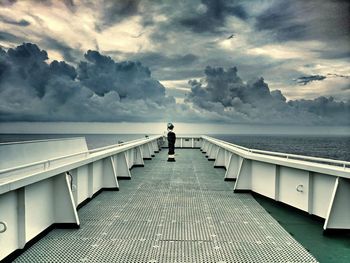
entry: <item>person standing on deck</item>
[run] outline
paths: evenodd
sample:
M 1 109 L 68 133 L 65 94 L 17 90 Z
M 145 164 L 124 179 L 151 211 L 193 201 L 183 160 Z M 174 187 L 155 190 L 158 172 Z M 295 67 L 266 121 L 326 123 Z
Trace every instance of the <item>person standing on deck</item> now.
M 172 123 L 168 123 L 167 126 L 168 133 L 167 136 L 169 150 L 168 153 L 168 162 L 175 162 L 175 148 L 176 134 L 173 132 L 174 126 Z

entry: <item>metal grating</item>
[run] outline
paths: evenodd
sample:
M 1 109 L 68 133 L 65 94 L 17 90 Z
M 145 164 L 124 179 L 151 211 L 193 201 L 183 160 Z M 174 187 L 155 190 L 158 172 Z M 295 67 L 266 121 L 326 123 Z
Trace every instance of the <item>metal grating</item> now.
M 209 162 L 198 150 L 178 149 L 175 163 L 166 162 L 167 156 L 164 150 L 152 160 L 145 161 L 145 167 L 131 170 L 132 180 L 119 182 L 120 192 L 103 192 L 79 210 L 81 225 L 80 230 L 68 229 L 58 229 L 52 231 L 17 258 L 14 262 L 164 262 L 168 263 L 175 262 L 225 263 L 234 262 L 317 262 L 315 258 L 297 242 L 248 194 L 233 194 L 233 183 L 223 181 L 224 169 L 213 169 L 213 162 Z

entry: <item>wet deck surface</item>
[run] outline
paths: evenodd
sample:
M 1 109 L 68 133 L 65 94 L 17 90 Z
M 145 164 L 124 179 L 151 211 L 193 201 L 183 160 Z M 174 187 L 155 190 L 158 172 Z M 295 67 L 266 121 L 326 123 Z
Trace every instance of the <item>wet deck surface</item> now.
M 281 227 L 255 200 L 250 194 L 233 194 L 233 182 L 224 182 L 224 169 L 213 169 L 213 162 L 209 162 L 199 150 L 176 150 L 177 163 L 166 163 L 166 150 L 161 151 L 153 160 L 145 161 L 145 167 L 132 169 L 132 180 L 120 181 L 120 192 L 104 191 L 78 211 L 81 222 L 81 229 L 57 229 L 52 231 L 17 258 L 15 262 L 193 262 L 312 262 L 316 262 L 315 258 L 310 254 Z

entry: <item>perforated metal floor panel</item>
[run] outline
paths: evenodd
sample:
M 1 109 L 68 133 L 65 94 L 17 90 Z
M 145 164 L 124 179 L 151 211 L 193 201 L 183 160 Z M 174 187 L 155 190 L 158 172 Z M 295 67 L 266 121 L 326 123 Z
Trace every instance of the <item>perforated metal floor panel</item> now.
M 286 232 L 249 194 L 233 194 L 233 183 L 224 181 L 224 169 L 213 169 L 213 162 L 209 162 L 199 150 L 177 150 L 176 163 L 166 162 L 166 151 L 162 151 L 152 160 L 145 162 L 145 167 L 132 169 L 132 180 L 120 181 L 120 192 L 103 192 L 78 211 L 81 221 L 81 229 L 58 229 L 52 231 L 17 258 L 14 262 L 154 262 L 163 262 L 167 263 L 178 262 L 222 263 L 237 262 L 317 262 L 315 258 Z

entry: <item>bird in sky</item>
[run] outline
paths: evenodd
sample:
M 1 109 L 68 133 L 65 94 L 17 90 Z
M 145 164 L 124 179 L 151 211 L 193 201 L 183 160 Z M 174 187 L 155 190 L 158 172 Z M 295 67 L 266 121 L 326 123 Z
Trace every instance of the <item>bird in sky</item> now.
M 235 34 L 231 34 L 228 38 L 227 36 L 227 39 L 231 39 L 234 38 Z

